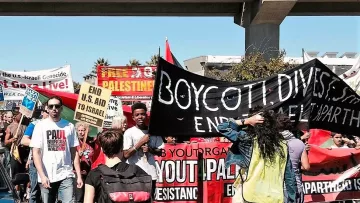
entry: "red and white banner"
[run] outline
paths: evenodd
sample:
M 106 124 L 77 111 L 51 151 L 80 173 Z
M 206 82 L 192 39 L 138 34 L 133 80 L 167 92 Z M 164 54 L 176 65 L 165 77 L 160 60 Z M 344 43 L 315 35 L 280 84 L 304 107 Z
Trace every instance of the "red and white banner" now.
M 235 165 L 228 169 L 225 168 L 225 160 L 229 145 L 229 143 L 203 143 L 168 145 L 167 144 L 162 156 L 163 157 L 157 159 L 158 168 L 160 172 L 156 190 L 156 202 L 168 202 L 191 203 L 199 202 L 206 203 L 215 203 L 219 202 L 230 203 L 233 192 L 232 184 L 237 176 Z
M 156 192 L 156 202 L 168 202 L 191 203 L 199 202 L 204 203 L 231 203 L 231 199 L 234 194 L 232 184 L 237 176 L 239 171 L 238 167 L 233 166 L 229 169 L 225 169 L 225 158 L 231 143 L 206 143 L 201 143 L 169 145 L 167 144 L 162 156 L 157 158 L 157 166 L 160 172 Z M 329 185 L 334 181 L 345 171 L 355 166 L 360 158 L 360 150 L 350 149 L 329 149 L 312 146 L 309 153 L 309 157 L 311 166 L 311 170 L 303 176 L 303 183 L 305 195 L 305 202 L 328 202 L 340 200 L 355 199 L 360 199 L 360 175 L 356 174 L 352 177 L 335 186 Z
M 66 65 L 58 68 L 36 71 L 28 71 L 24 72 L 16 71 L 4 71 L 0 70 L 0 82 L 4 88 L 4 94 L 5 100 L 22 100 L 26 91 L 26 87 L 30 87 L 32 88 L 36 87 L 48 89 L 56 91 L 61 91 L 73 93 L 74 91 L 70 65 Z
M 305 173 L 307 175 L 303 175 L 303 183 L 305 198 L 305 202 L 327 202 L 341 200 L 360 199 L 360 175 L 356 169 L 353 175 L 336 185 L 331 184 L 347 171 L 354 170 L 354 167 L 360 163 L 360 150 L 352 149 L 332 149 L 322 148 L 312 145 L 309 153 L 309 159 L 311 167 L 310 171 Z
M 154 84 L 154 74 L 153 74 L 157 67 L 149 66 L 136 66 L 132 67 L 126 66 L 98 66 L 97 72 L 98 78 L 98 86 L 112 90 L 112 96 L 120 96 L 121 101 L 130 101 L 151 100 L 153 92 Z

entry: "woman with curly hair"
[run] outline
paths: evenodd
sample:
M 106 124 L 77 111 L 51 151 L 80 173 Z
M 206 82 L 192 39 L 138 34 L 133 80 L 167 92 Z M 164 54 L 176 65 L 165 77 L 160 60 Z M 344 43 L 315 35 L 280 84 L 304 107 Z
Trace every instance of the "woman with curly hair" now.
M 220 124 L 218 127 L 219 132 L 233 143 L 232 147 L 228 153 L 226 160 L 226 167 L 235 164 L 241 167 L 241 172 L 234 184 L 236 191 L 233 199 L 233 203 L 253 202 L 256 203 L 270 202 L 275 203 L 282 203 L 286 200 L 295 201 L 296 189 L 296 183 L 290 160 L 288 157 L 288 150 L 287 145 L 283 137 L 278 130 L 275 116 L 273 111 L 262 110 L 259 106 L 258 108 L 251 109 L 248 118 L 237 120 L 231 119 L 227 122 Z M 286 194 L 284 194 L 284 186 L 286 189 Z

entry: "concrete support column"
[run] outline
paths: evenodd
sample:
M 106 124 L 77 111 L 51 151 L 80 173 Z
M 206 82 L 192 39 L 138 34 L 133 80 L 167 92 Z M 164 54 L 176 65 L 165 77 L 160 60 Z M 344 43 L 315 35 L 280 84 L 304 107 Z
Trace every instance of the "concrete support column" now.
M 239 25 L 245 28 L 245 53 L 250 54 L 256 52 L 260 52 L 264 54 L 266 59 L 269 59 L 273 57 L 277 57 L 279 53 L 279 49 L 280 25 L 289 13 L 294 6 L 298 0 L 255 0 L 251 2 L 244 2 L 241 10 L 238 14 L 234 16 L 234 22 Z
M 251 24 L 245 27 L 245 51 L 246 55 L 253 53 L 257 53 L 258 52 L 263 53 L 265 58 L 268 59 L 275 57 L 277 57 L 279 53 L 280 33 L 280 25 L 278 24 L 266 23 L 262 24 Z

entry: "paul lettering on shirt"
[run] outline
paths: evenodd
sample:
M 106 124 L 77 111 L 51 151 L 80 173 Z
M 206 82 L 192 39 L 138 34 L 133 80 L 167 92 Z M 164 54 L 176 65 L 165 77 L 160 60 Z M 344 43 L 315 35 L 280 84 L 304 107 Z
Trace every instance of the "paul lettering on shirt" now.
M 48 147 L 48 151 L 65 151 L 66 147 L 66 141 L 65 130 L 47 130 L 46 132 Z

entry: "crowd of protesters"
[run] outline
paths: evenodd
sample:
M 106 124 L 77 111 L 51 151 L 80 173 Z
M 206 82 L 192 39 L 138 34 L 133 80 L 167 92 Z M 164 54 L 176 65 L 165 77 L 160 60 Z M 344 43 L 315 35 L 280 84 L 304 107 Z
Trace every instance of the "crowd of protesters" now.
M 178 140 L 172 136 L 161 137 L 148 135 L 147 116 L 146 104 L 136 102 L 132 107 L 132 117 L 136 125 L 128 129 L 126 116 L 115 117 L 112 123 L 112 129 L 104 130 L 96 135 L 85 136 L 90 130 L 89 125 L 83 122 L 78 122 L 74 125 L 60 116 L 62 111 L 63 105 L 61 98 L 55 96 L 50 98 L 42 107 L 40 115 L 30 120 L 21 118 L 19 111 L 7 111 L 0 116 L 0 132 L 1 144 L 5 149 L 2 161 L 12 179 L 15 179 L 18 174 L 29 173 L 30 183 L 25 184 L 25 191 L 17 184 L 15 188 L 23 199 L 32 202 L 52 203 L 58 201 L 63 203 L 72 202 L 105 202 L 100 182 L 101 174 L 100 166 L 105 166 L 113 170 L 127 170 L 129 164 L 137 167 L 131 169 L 136 176 L 151 176 L 152 182 L 151 193 L 154 200 L 156 181 L 159 175 L 155 164 L 155 156 L 159 156 L 164 146 L 164 141 L 169 144 L 175 144 Z M 259 153 L 259 162 L 269 160 L 276 162 L 288 156 L 289 158 L 285 165 L 284 194 L 284 202 L 304 202 L 301 174 L 303 170 L 309 170 L 309 163 L 307 153 L 309 149 L 308 140 L 311 136 L 301 122 L 296 128 L 287 116 L 269 111 L 253 108 L 248 119 L 233 120 L 220 124 L 217 129 L 224 137 L 212 138 L 193 138 L 184 143 L 205 142 L 232 142 L 237 144 L 231 149 L 242 153 L 240 159 L 235 156 L 237 152 L 230 151 L 227 160 L 227 164 L 235 163 L 246 169 L 251 170 L 252 149 L 257 148 Z M 360 148 L 360 138 L 355 136 L 347 136 L 333 132 L 331 135 L 333 139 L 333 145 L 327 149 L 342 148 Z M 244 202 L 242 193 L 235 195 L 233 199 L 234 203 L 240 198 L 239 202 Z M 19 145 L 16 157 L 12 149 L 12 145 Z

